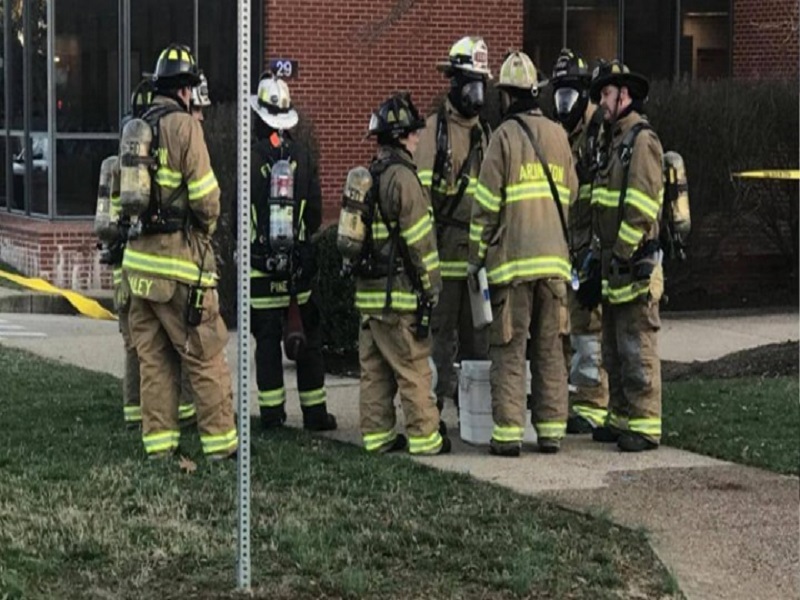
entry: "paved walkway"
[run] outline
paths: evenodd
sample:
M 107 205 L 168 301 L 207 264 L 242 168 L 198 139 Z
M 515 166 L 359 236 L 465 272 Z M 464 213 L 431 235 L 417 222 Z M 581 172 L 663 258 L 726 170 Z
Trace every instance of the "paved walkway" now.
M 609 446 L 592 443 L 586 436 L 569 437 L 561 453 L 552 457 L 526 451 L 520 459 L 508 460 L 488 455 L 485 448 L 471 446 L 459 441 L 456 412 L 449 406 L 444 416 L 453 433 L 454 453 L 448 456 L 418 459 L 425 464 L 462 473 L 589 512 L 600 512 L 625 525 L 648 530 L 653 548 L 676 577 L 687 598 L 759 599 L 794 598 L 799 597 L 798 514 L 800 507 L 800 485 L 796 477 L 786 477 L 666 447 L 640 455 L 624 455 Z M 665 315 L 661 344 L 662 359 L 689 361 L 711 359 L 747 347 L 798 339 L 798 315 L 793 311 L 765 314 Z M 0 314 L 0 344 L 12 345 L 79 366 L 120 376 L 122 372 L 122 351 L 116 323 L 49 315 Z M 360 443 L 358 428 L 358 385 L 354 379 L 328 377 L 329 407 L 339 420 L 340 429 L 326 436 L 346 442 Z M 290 425 L 301 425 L 293 365 L 286 364 L 286 382 Z M 236 369 L 236 338 L 228 346 L 232 369 Z M 251 408 L 256 413 L 255 390 L 251 390 Z

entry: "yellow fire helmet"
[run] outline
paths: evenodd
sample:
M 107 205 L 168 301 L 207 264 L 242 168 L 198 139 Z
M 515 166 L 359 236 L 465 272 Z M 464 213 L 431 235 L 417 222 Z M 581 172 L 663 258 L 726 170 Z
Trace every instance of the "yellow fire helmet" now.
M 538 72 L 534 64 L 528 55 L 520 51 L 515 51 L 508 54 L 501 67 L 497 86 L 501 88 L 515 88 L 523 90 L 530 90 L 533 95 L 537 95 L 539 87 L 543 86 L 548 82 L 545 80 L 539 80 Z
M 492 77 L 488 63 L 488 48 L 483 38 L 475 36 L 466 36 L 459 40 L 451 47 L 447 61 L 437 63 L 437 69 L 445 73 L 448 77 L 453 75 L 457 70 L 491 79 Z

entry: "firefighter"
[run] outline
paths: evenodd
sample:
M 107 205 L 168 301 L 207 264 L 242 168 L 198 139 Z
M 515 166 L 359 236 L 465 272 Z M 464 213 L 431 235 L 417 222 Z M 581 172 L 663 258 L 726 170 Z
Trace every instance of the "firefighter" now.
M 110 252 L 113 269 L 114 300 L 115 308 L 118 314 L 120 332 L 122 336 L 125 351 L 123 383 L 123 398 L 124 420 L 128 427 L 132 429 L 141 427 L 142 417 L 140 398 L 140 378 L 139 361 L 136 349 L 131 338 L 128 314 L 130 306 L 130 288 L 122 267 L 122 258 L 126 243 L 130 221 L 123 217 L 121 221 L 120 238 L 115 249 Z M 149 78 L 144 78 L 131 94 L 131 114 L 123 120 L 123 125 L 131 118 L 141 118 L 150 106 L 153 94 L 153 86 Z M 182 428 L 194 423 L 196 412 L 188 388 L 188 382 L 182 377 L 182 394 L 179 406 L 179 421 Z M 111 201 L 117 205 L 112 208 L 119 215 L 119 196 Z M 175 352 L 171 358 L 179 369 L 179 356 Z
M 502 64 L 498 82 L 504 119 L 492 137 L 481 168 L 471 216 L 468 271 L 470 276 L 485 266 L 490 287 L 493 321 L 489 332 L 490 382 L 494 426 L 490 446 L 491 453 L 503 456 L 519 456 L 525 427 L 526 405 L 526 344 L 530 336 L 529 355 L 532 378 L 531 387 L 532 423 L 537 433 L 539 450 L 544 453 L 558 453 L 568 417 L 568 391 L 566 366 L 563 356 L 563 336 L 568 336 L 567 284 L 571 277 L 566 228 L 569 206 L 576 196 L 578 188 L 573 159 L 567 136 L 562 127 L 544 117 L 538 105 L 539 82 L 536 68 L 528 56 L 521 52 L 511 52 Z
M 593 431 L 594 440 L 605 442 L 616 442 L 621 450 L 635 452 L 657 448 L 661 434 L 661 379 L 657 340 L 660 322 L 658 302 L 663 292 L 658 220 L 661 211 L 663 190 L 662 169 L 663 151 L 659 139 L 643 115 L 643 106 L 650 86 L 644 77 L 631 71 L 618 61 L 600 64 L 594 71 L 590 89 L 591 100 L 600 106 L 608 133 L 609 148 L 601 153 L 591 197 L 595 236 L 582 302 L 589 307 L 602 297 L 602 361 L 608 373 L 610 400 L 606 425 Z
M 370 167 L 373 182 L 370 194 L 370 227 L 365 244 L 365 258 L 356 270 L 356 307 L 362 316 L 359 336 L 360 386 L 360 423 L 365 449 L 370 452 L 388 452 L 406 449 L 413 455 L 445 454 L 451 450 L 450 440 L 440 432 L 440 418 L 432 391 L 430 320 L 430 309 L 436 304 L 441 287 L 441 277 L 430 203 L 418 178 L 412 157 L 419 141 L 419 130 L 425 126 L 408 94 L 397 94 L 384 101 L 370 119 L 368 135 L 377 137 L 378 151 Z M 405 417 L 407 437 L 395 431 L 396 415 L 393 400 L 398 390 Z
M 485 360 L 489 356 L 486 330 L 476 330 L 473 325 L 466 278 L 469 222 L 478 173 L 489 138 L 489 127 L 479 116 L 485 100 L 487 82 L 491 77 L 488 65 L 488 50 L 481 37 L 463 37 L 452 46 L 447 61 L 436 66 L 450 79 L 450 90 L 441 108 L 427 119 L 415 156 L 420 181 L 429 193 L 434 215 L 443 286 L 439 301 L 432 314 L 433 356 L 438 374 L 437 404 L 441 412 L 445 398 L 452 398 L 457 405 L 458 384 L 454 367 L 455 360 Z
M 281 343 L 283 339 L 287 356 L 297 363 L 297 384 L 304 428 L 314 431 L 334 430 L 338 426 L 335 417 L 327 411 L 320 315 L 316 297 L 312 292 L 312 283 L 316 274 L 316 262 L 311 241 L 321 224 L 321 193 L 316 162 L 309 147 L 292 135 L 299 118 L 292 105 L 289 89 L 285 82 L 268 73 L 261 76 L 256 95 L 251 97 L 251 106 L 259 118 L 255 123 L 255 141 L 252 152 L 252 170 L 251 329 L 256 341 L 256 369 L 261 420 L 265 429 L 282 426 L 286 418 Z M 283 188 L 286 193 L 285 202 L 274 193 L 285 176 L 289 184 Z M 287 174 L 281 172 L 281 165 L 292 170 Z M 282 220 L 286 222 L 287 230 L 280 229 Z M 290 340 L 301 340 L 297 346 Z
M 151 178 L 150 204 L 139 218 L 141 230 L 129 240 L 123 262 L 132 297 L 129 315 L 131 334 L 140 361 L 143 441 L 149 458 L 170 457 L 177 448 L 179 440 L 178 415 L 180 376 L 172 357 L 176 351 L 196 398 L 197 424 L 204 453 L 208 460 L 217 460 L 235 456 L 239 443 L 233 415 L 231 377 L 225 354 L 228 333 L 219 311 L 216 263 L 211 241 L 220 213 L 220 190 L 211 166 L 201 124 L 190 116 L 191 89 L 200 83 L 195 58 L 186 46 L 171 44 L 160 53 L 152 78 L 155 90 L 153 104 L 143 117 L 155 131 L 157 168 Z
M 596 111 L 596 105 L 589 100 L 589 84 L 592 76 L 583 58 L 568 49 L 563 49 L 555 64 L 551 79 L 556 117 L 568 134 L 576 166 L 579 184 L 578 202 L 570 209 L 569 229 L 571 253 L 575 260 L 573 267 L 581 264 L 588 254 L 592 237 L 591 189 L 595 170 L 595 158 L 602 121 L 602 113 Z M 590 433 L 593 429 L 604 425 L 608 407 L 608 386 L 607 375 L 602 365 L 601 352 L 602 311 L 600 305 L 593 309 L 587 309 L 578 302 L 571 286 L 568 291 L 570 317 L 570 381 L 576 388 L 574 395 L 570 395 L 571 413 L 567 423 L 567 433 Z
M 208 91 L 208 83 L 204 74 L 200 72 L 199 77 L 200 79 L 200 83 L 192 88 L 191 105 L 191 113 L 194 118 L 201 122 L 204 121 L 203 109 L 212 105 L 211 103 Z

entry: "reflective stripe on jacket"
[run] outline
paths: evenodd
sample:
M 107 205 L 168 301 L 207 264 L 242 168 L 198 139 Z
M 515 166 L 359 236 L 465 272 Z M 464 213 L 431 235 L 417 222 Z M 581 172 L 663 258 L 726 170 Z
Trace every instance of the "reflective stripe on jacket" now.
M 452 164 L 436 194 L 431 189 L 437 150 L 437 134 L 438 112 L 428 117 L 425 129 L 420 132 L 420 140 L 414 156 L 420 180 L 428 193 L 434 209 L 434 214 L 449 214 L 453 195 L 457 193 L 460 182 L 456 179 L 469 155 L 471 134 L 472 127 L 480 127 L 479 117 L 465 118 L 446 99 L 445 104 L 445 120 Z M 468 248 L 468 231 L 457 227 L 445 226 L 440 228 L 437 240 L 442 279 L 466 279 Z M 470 181 L 462 197 L 451 216 L 454 220 L 469 224 L 480 167 L 480 160 L 475 159 L 470 170 Z M 483 134 L 481 140 L 481 154 L 485 153 L 488 141 Z
M 506 119 L 494 133 L 481 168 L 469 233 L 469 262 L 477 265 L 485 264 L 490 285 L 502 285 L 544 278 L 570 279 L 569 255 L 558 212 L 546 177 L 527 135 L 517 122 Z M 569 209 L 577 194 L 578 184 L 572 155 L 566 133 L 561 126 L 545 118 L 539 110 L 520 115 L 529 126 L 547 160 L 558 191 L 565 218 L 568 219 Z
M 124 270 L 163 279 L 169 279 L 191 284 L 200 284 L 207 287 L 215 286 L 217 279 L 216 260 L 209 236 L 215 230 L 220 213 L 220 190 L 212 168 L 201 124 L 187 112 L 177 111 L 163 116 L 159 122 L 159 167 L 154 180 L 162 199 L 162 210 L 172 215 L 191 213 L 189 223 L 194 226 L 188 236 L 182 231 L 162 234 L 144 234 L 128 242 L 123 263 Z M 153 104 L 178 104 L 175 100 L 158 96 Z M 175 197 L 167 204 L 174 192 Z M 186 186 L 179 190 L 183 182 Z
M 597 171 L 591 198 L 593 213 L 594 231 L 599 240 L 602 261 L 603 295 L 612 303 L 628 302 L 649 291 L 647 282 L 626 282 L 620 288 L 613 288 L 608 282 L 612 255 L 627 261 L 641 245 L 650 240 L 657 240 L 659 236 L 658 221 L 663 203 L 662 146 L 655 132 L 651 129 L 645 129 L 636 136 L 632 150 L 622 222 L 619 218 L 619 202 L 624 173 L 624 169 L 620 155 L 620 148 L 626 135 L 634 125 L 647 120 L 636 112 L 630 112 L 614 124 L 608 162 L 606 167 Z
M 391 229 L 399 226 L 399 236 L 407 247 L 415 278 L 419 278 L 422 288 L 430 293 L 438 293 L 441 288 L 441 275 L 430 204 L 412 164 L 399 164 L 391 164 L 380 176 L 379 195 L 380 203 L 373 221 L 373 241 L 377 255 L 388 257 L 391 240 L 390 232 L 380 214 L 382 210 Z M 356 283 L 356 308 L 363 313 L 374 314 L 383 312 L 386 298 L 387 278 L 366 279 L 358 276 Z M 417 307 L 416 291 L 407 272 L 401 272 L 393 275 L 391 294 L 392 301 L 391 310 L 395 312 L 414 312 Z M 389 147 L 381 147 L 375 160 L 385 159 L 392 152 L 407 163 L 412 159 L 405 150 Z M 396 263 L 401 263 L 402 251 L 398 244 L 395 253 Z

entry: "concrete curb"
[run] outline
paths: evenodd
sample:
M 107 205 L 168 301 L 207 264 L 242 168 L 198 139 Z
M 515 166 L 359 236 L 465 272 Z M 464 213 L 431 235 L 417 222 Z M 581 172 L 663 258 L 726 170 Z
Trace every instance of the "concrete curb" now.
M 57 294 L 39 293 L 20 291 L 16 291 L 4 289 L 0 295 L 0 312 L 5 313 L 75 315 L 79 313 L 65 297 Z M 108 310 L 114 312 L 112 292 L 100 291 L 86 293 L 80 292 L 88 298 L 95 300 L 102 306 Z

